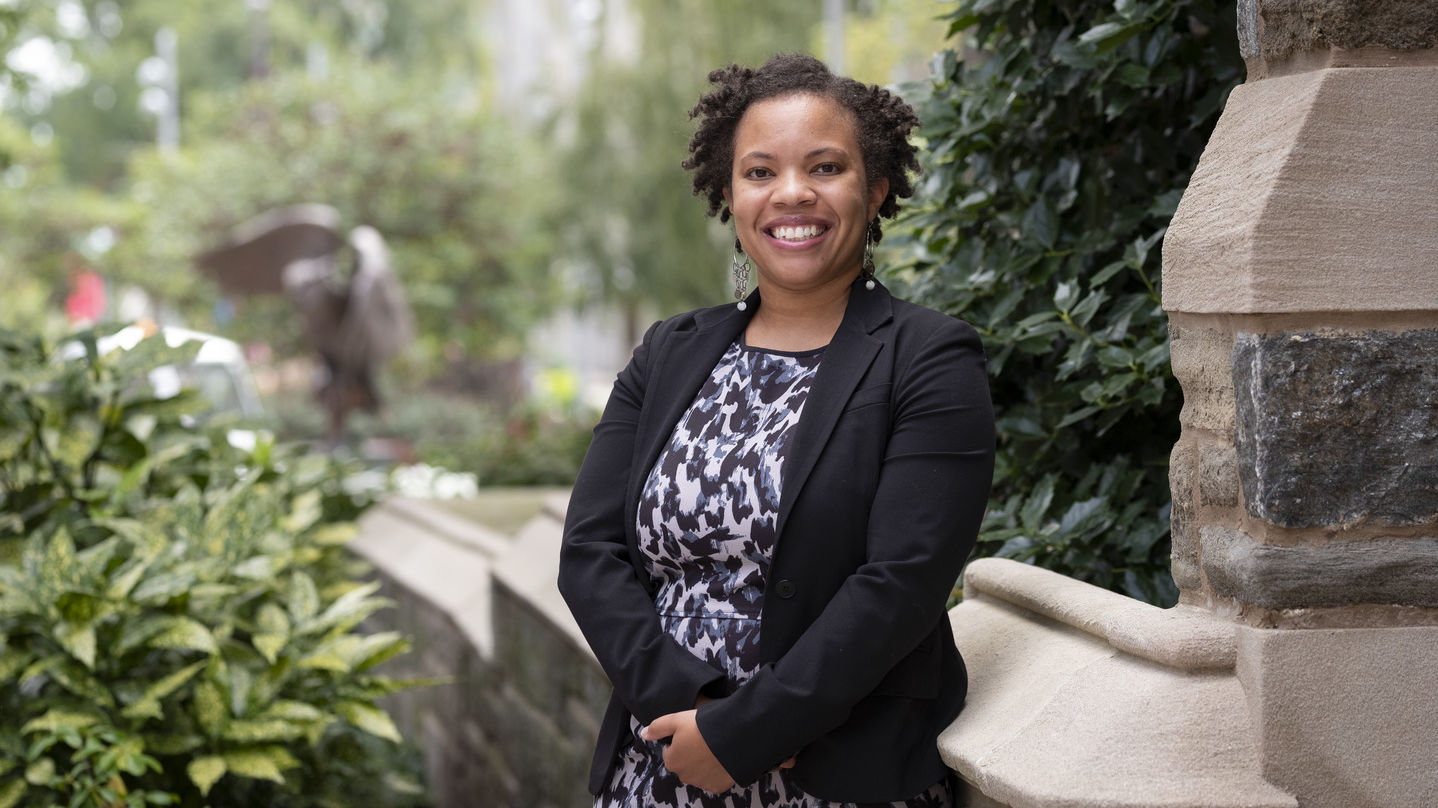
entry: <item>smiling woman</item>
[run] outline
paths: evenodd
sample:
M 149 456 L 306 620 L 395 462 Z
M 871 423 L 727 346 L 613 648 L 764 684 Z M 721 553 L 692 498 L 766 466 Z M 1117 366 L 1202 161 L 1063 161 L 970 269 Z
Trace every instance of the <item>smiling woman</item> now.
M 954 798 L 934 741 L 963 704 L 967 681 L 944 611 L 945 600 L 975 539 L 992 475 L 994 435 L 982 349 L 974 329 L 957 320 L 894 298 L 873 277 L 871 247 L 912 188 L 914 111 L 884 89 L 834 76 L 815 58 L 784 54 L 756 70 L 732 66 L 709 74 L 714 87 L 691 113 L 700 120 L 686 163 L 711 213 L 735 222 L 737 304 L 696 310 L 653 325 L 616 383 L 571 496 L 561 556 L 560 588 L 614 687 L 588 783 L 599 805 L 825 807 L 863 802 L 908 806 L 951 806 Z M 751 266 L 758 288 L 743 296 Z

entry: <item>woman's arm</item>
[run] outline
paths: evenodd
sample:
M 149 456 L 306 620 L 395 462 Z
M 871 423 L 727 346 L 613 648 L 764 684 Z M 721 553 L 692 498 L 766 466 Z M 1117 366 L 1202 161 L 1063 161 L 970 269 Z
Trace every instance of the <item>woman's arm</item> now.
M 933 330 L 906 368 L 896 368 L 892 406 L 893 424 L 870 513 L 865 562 L 847 578 L 821 614 L 778 661 L 764 666 L 731 696 L 701 706 L 695 719 L 706 743 L 728 774 L 741 784 L 748 784 L 819 736 L 843 724 L 854 704 L 872 692 L 881 679 L 933 629 L 963 564 L 974 545 L 990 487 L 994 453 L 994 427 L 981 342 L 972 328 L 954 320 Z
M 648 379 L 649 361 L 656 348 L 659 323 L 649 329 L 626 368 L 619 374 L 582 465 L 567 510 L 560 557 L 559 588 L 587 640 L 621 701 L 641 722 L 648 723 L 660 715 L 694 708 L 700 689 L 724 675 L 684 649 L 661 628 L 651 595 L 636 576 L 626 537 L 626 492 L 634 460 L 636 431 Z

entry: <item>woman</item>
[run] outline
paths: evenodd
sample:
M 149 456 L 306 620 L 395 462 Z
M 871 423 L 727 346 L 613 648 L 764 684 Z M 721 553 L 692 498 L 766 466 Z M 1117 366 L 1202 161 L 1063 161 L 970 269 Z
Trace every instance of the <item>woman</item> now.
M 934 740 L 962 706 L 967 682 L 943 606 L 975 539 L 992 473 L 994 435 L 981 344 L 972 327 L 894 298 L 871 277 L 871 247 L 912 187 L 905 172 L 918 169 L 907 135 L 918 120 L 901 98 L 835 75 L 811 57 L 784 54 L 755 71 L 732 66 L 709 75 L 714 86 L 690 115 L 701 119 L 685 163 L 711 210 L 737 230 L 736 298 L 752 265 L 758 288 L 739 303 L 688 312 L 652 326 L 617 380 L 571 496 L 561 555 L 560 588 L 614 687 L 588 784 L 602 806 L 825 806 L 857 802 L 939 807 L 953 801 Z

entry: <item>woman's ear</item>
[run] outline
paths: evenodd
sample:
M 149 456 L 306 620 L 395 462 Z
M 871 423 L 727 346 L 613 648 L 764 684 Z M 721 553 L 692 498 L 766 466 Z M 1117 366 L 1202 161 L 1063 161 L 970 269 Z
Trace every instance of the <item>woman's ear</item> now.
M 871 221 L 877 216 L 879 209 L 889 192 L 890 183 L 887 177 L 882 177 L 868 187 L 869 198 L 868 213 L 868 220 Z
M 722 195 L 727 207 L 732 208 L 732 197 L 731 188 L 727 185 L 722 188 Z

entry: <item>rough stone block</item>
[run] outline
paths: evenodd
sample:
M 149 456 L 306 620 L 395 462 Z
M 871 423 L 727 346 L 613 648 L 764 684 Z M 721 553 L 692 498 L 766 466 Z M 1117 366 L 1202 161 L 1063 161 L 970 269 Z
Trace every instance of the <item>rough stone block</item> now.
M 1214 525 L 1201 529 L 1203 571 L 1214 593 L 1229 596 L 1245 604 L 1272 609 L 1336 607 L 1363 604 L 1390 604 L 1438 608 L 1438 538 L 1330 542 L 1324 545 L 1279 546 L 1260 543 L 1241 531 Z
M 1266 59 L 1280 59 L 1294 52 L 1324 47 L 1335 47 L 1349 50 L 1367 46 L 1377 46 L 1401 50 L 1430 48 L 1438 43 L 1438 5 L 1428 0 L 1250 0 L 1240 2 L 1240 21 L 1250 6 L 1259 18 L 1255 38 L 1258 49 Z
M 1208 431 L 1224 438 L 1231 438 L 1234 426 L 1234 403 L 1231 368 L 1232 338 L 1218 329 L 1175 324 L 1170 326 L 1171 366 L 1175 377 L 1182 387 L 1184 400 L 1180 415 L 1182 428 Z
M 1238 505 L 1239 482 L 1237 453 L 1233 446 L 1217 444 L 1204 444 L 1199 447 L 1198 478 L 1199 504 L 1204 507 L 1234 507 Z
M 1198 563 L 1198 536 L 1194 516 L 1193 495 L 1195 471 L 1195 453 L 1192 441 L 1180 440 L 1172 450 L 1169 467 L 1169 475 L 1172 503 L 1170 518 L 1171 546 L 1171 573 L 1177 586 L 1184 591 L 1197 590 L 1201 586 Z
M 1371 522 L 1386 525 L 1417 525 L 1438 522 L 1438 377 L 1438 329 L 1402 333 L 1370 332 L 1353 336 L 1319 336 L 1309 333 L 1287 333 L 1269 336 L 1239 335 L 1233 357 L 1233 376 L 1238 408 L 1237 448 L 1242 489 L 1249 514 L 1283 527 L 1311 527 Z

